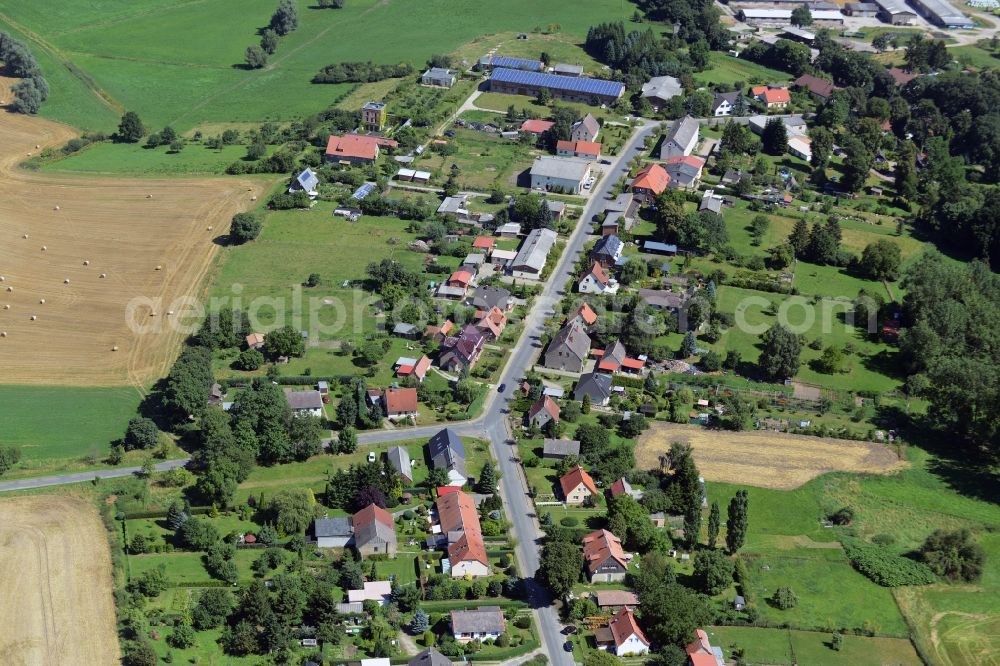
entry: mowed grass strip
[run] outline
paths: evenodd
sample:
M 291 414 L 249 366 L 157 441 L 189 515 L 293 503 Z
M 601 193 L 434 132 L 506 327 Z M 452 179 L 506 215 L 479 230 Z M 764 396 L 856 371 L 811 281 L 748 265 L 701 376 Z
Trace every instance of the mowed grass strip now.
M 2 439 L 5 445 L 19 447 L 22 453 L 22 465 L 49 459 L 106 455 L 111 441 L 124 435 L 128 420 L 135 415 L 142 396 L 133 387 L 111 387 L 103 388 L 5 385 L 0 387 L 0 421 L 3 425 Z
M 891 664 L 918 666 L 922 663 L 910 642 L 905 639 L 844 635 L 841 651 L 835 651 L 830 648 L 831 634 L 827 633 L 778 629 L 743 627 L 710 627 L 708 631 L 711 644 L 721 646 L 728 656 L 733 647 L 744 648 L 746 664 L 752 665 L 828 664 L 832 666 L 881 666 Z
M 114 174 L 127 173 L 130 177 L 146 175 L 199 174 L 222 174 L 228 165 L 245 157 L 247 146 L 238 145 L 226 146 L 219 150 L 209 149 L 202 144 L 189 143 L 179 152 L 170 152 L 165 146 L 153 149 L 147 148 L 142 144 L 98 143 L 68 157 L 45 165 L 42 171 L 57 171 L 99 174 Z

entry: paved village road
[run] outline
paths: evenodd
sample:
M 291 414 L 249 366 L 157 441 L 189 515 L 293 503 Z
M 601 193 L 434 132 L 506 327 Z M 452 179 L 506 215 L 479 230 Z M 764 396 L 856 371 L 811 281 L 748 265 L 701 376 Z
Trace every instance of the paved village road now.
M 30 489 L 92 481 L 96 478 L 113 478 L 134 475 L 142 472 L 140 467 L 95 470 L 84 472 L 29 478 L 0 482 L 0 492 Z M 165 461 L 155 465 L 155 471 L 160 472 L 165 471 L 186 465 L 189 459 L 185 458 Z

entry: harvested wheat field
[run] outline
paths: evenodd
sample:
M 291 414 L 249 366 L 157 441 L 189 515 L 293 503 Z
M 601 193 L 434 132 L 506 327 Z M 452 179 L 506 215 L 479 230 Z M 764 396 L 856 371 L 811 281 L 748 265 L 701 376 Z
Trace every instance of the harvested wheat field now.
M 252 197 L 261 195 L 262 181 L 236 178 L 126 179 L 51 175 L 22 171 L 16 165 L 41 147 L 61 145 L 76 134 L 70 128 L 38 118 L 0 112 L 0 332 L 0 367 L 5 384 L 144 385 L 166 373 L 185 334 L 171 326 L 167 310 L 176 309 L 177 298 L 198 295 L 217 249 L 216 238 L 226 232 L 232 214 L 253 206 Z M 130 311 L 133 322 L 148 331 L 137 334 L 125 319 Z M 131 311 L 126 306 L 136 299 L 147 299 Z
M 118 663 L 119 657 L 112 590 L 110 554 L 105 530 L 95 508 L 83 501 L 67 497 L 38 497 L 0 500 L 0 628 L 0 662 L 13 666 L 58 665 L 86 665 L 103 666 Z
M 639 440 L 635 451 L 639 469 L 659 468 L 659 455 L 668 452 L 671 442 L 678 441 L 690 444 L 698 467 L 706 480 L 750 485 L 781 490 L 793 489 L 826 472 L 839 471 L 877 473 L 890 473 L 906 466 L 890 448 L 880 444 L 761 431 L 741 432 L 710 430 L 697 426 L 670 424 L 656 422 Z

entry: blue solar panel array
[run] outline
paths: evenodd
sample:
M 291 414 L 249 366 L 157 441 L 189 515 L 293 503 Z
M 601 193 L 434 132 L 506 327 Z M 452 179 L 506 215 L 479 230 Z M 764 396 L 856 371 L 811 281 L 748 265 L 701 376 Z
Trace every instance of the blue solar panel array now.
M 541 87 L 575 93 L 619 98 L 623 93 L 626 86 L 620 82 L 595 79 L 584 77 L 573 77 L 543 73 L 523 71 L 503 68 L 493 70 L 491 80 L 507 84 Z
M 491 66 L 495 68 L 508 68 L 520 70 L 535 71 L 541 71 L 544 64 L 540 61 L 504 56 L 493 56 L 490 61 Z
M 365 198 L 373 191 L 375 187 L 375 183 L 366 183 L 361 186 L 353 193 L 352 198 L 359 201 Z

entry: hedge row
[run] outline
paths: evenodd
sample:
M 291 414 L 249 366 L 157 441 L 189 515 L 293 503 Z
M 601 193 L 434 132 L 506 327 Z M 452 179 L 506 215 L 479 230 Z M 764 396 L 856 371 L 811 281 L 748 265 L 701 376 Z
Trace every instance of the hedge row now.
M 621 386 L 629 388 L 633 388 L 642 390 L 645 386 L 645 379 L 641 377 L 631 377 L 619 375 L 613 375 L 613 386 Z

